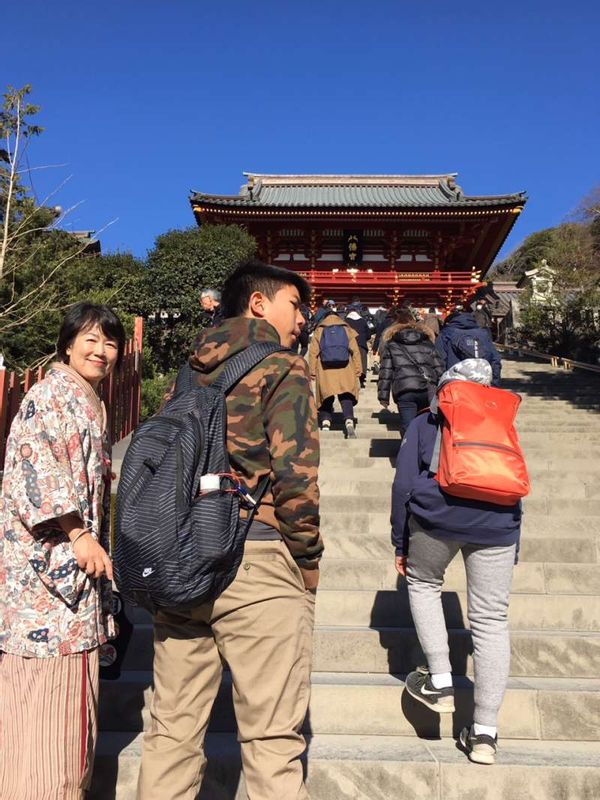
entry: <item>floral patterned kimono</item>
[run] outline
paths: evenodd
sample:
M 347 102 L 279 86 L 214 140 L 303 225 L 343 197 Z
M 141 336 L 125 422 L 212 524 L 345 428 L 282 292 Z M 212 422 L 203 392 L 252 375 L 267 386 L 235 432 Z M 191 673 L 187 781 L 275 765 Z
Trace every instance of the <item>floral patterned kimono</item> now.
M 104 578 L 94 580 L 78 567 L 71 543 L 56 521 L 59 516 L 76 513 L 107 551 L 109 546 L 110 463 L 105 408 L 91 385 L 66 364 L 53 364 L 46 377 L 28 392 L 12 425 L 8 441 L 0 509 L 0 719 L 4 722 L 0 730 L 0 796 L 5 800 L 79 800 L 89 781 L 95 742 L 98 682 L 98 647 L 113 635 L 111 584 Z

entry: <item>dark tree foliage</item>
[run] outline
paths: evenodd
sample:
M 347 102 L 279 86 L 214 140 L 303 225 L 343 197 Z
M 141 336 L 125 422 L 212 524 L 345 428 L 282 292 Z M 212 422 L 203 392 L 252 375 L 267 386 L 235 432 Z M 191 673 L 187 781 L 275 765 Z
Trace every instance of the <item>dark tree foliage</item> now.
M 495 265 L 493 269 L 492 277 L 502 277 L 517 281 L 529 270 L 539 265 L 542 259 L 550 260 L 554 246 L 557 228 L 549 228 L 534 233 L 527 237 L 521 246 L 519 247 L 504 260 Z
M 43 363 L 53 356 L 57 334 L 65 311 L 70 305 L 81 300 L 108 304 L 119 313 L 129 333 L 133 331 L 133 317 L 130 297 L 143 273 L 143 263 L 129 254 L 95 255 L 80 254 L 81 246 L 71 234 L 57 230 L 45 230 L 31 238 L 25 264 L 16 272 L 13 284 L 4 281 L 0 286 L 0 308 L 10 304 L 10 298 L 22 296 L 33 287 L 39 286 L 41 277 L 57 263 L 64 262 L 61 268 L 55 271 L 50 280 L 38 289 L 30 316 L 11 325 L 5 318 L 3 328 L 0 332 L 0 348 L 8 368 L 20 370 Z
M 152 375 L 166 375 L 179 368 L 189 354 L 195 339 L 205 324 L 200 304 L 200 293 L 203 288 L 220 288 L 224 280 L 239 263 L 254 256 L 257 243 L 243 228 L 232 226 L 210 226 L 170 231 L 158 237 L 154 249 L 149 253 L 144 278 L 138 286 L 134 306 L 146 319 L 146 342 L 151 356 L 145 360 Z

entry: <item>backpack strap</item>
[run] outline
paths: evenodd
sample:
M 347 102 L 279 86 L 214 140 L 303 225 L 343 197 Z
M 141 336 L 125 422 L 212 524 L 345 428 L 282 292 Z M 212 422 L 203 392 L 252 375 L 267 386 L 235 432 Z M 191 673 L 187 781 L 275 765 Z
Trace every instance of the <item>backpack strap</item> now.
M 405 355 L 408 360 L 415 366 L 425 381 L 429 384 L 434 384 L 437 382 L 429 376 L 423 366 L 416 361 L 411 355 L 406 347 L 400 343 L 396 342 L 395 344 L 400 348 Z
M 441 422 L 438 422 L 435 441 L 429 471 L 434 474 L 438 473 L 440 456 L 442 437 Z
M 177 375 L 173 393 L 178 394 L 182 392 L 187 392 L 197 387 L 196 378 L 196 373 L 193 369 L 188 360 L 180 369 Z
M 265 341 L 253 344 L 229 360 L 220 377 L 211 385 L 226 394 L 249 372 L 270 354 L 277 352 L 290 352 L 288 348 L 274 342 Z M 268 474 L 259 485 L 254 499 L 255 503 L 246 520 L 245 533 L 247 535 L 255 515 L 263 499 L 271 484 L 270 476 Z
M 228 394 L 241 379 L 264 359 L 269 355 L 276 352 L 289 352 L 289 348 L 283 346 L 274 342 L 265 341 L 255 343 L 236 355 L 229 359 L 225 368 L 218 379 L 210 385 L 226 394 Z

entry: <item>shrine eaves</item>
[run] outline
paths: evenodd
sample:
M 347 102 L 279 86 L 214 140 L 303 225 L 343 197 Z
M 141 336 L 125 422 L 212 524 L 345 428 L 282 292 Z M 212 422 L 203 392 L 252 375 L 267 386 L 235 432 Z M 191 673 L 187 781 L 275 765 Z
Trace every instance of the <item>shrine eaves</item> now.
M 189 198 L 198 224 L 238 224 L 257 239 L 259 257 L 267 262 L 299 272 L 310 281 L 316 300 L 325 296 L 344 303 L 357 295 L 368 305 L 411 302 L 415 305 L 447 305 L 468 301 L 482 285 L 482 281 L 528 199 L 525 192 L 506 195 L 467 196 L 456 181 L 456 174 L 411 176 L 403 175 L 269 175 L 246 173 L 247 182 L 237 195 L 214 195 L 196 192 Z

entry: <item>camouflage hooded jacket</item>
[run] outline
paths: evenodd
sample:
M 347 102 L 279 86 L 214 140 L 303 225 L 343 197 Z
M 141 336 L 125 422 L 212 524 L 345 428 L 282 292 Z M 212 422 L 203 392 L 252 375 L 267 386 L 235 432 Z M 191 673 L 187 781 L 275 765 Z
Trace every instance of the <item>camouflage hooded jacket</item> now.
M 300 567 L 308 568 L 316 566 L 323 550 L 319 527 L 319 491 L 317 482 L 319 461 L 319 445 L 316 410 L 306 363 L 303 358 L 288 351 L 269 355 L 234 387 L 227 397 L 228 421 L 228 448 L 231 466 L 253 494 L 266 474 L 271 476 L 271 489 L 266 493 L 255 518 L 277 529 Z M 209 385 L 219 377 L 228 359 L 255 342 L 268 341 L 279 343 L 279 337 L 275 329 L 264 320 L 236 317 L 225 320 L 218 328 L 205 331 L 196 342 L 196 350 L 189 363 L 198 372 L 199 385 Z

